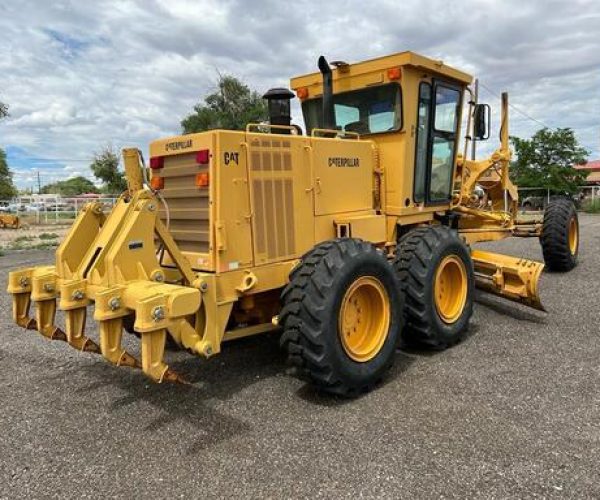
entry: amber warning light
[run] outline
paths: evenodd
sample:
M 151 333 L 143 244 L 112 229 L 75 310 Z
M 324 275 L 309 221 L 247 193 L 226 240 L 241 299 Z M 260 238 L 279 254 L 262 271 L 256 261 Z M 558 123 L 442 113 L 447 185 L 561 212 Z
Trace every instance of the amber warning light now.
M 197 174 L 196 175 L 195 182 L 196 186 L 201 188 L 208 187 L 209 185 L 209 173 L 207 172 L 202 172 Z

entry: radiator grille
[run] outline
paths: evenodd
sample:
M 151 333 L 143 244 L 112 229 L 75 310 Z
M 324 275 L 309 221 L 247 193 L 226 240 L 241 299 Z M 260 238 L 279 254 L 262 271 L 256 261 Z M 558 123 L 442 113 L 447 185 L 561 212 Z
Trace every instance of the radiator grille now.
M 253 223 L 256 259 L 258 263 L 272 262 L 292 257 L 295 253 L 295 239 L 293 189 L 293 174 L 290 141 L 276 139 L 254 138 L 250 144 L 250 167 L 252 180 L 253 210 L 254 214 Z
M 168 205 L 169 211 L 169 230 L 181 251 L 191 252 L 208 253 L 210 242 L 209 201 L 209 191 L 205 188 L 197 188 L 195 184 L 196 175 L 201 172 L 208 172 L 208 165 L 197 165 L 195 153 L 190 153 L 164 157 L 164 167 L 159 174 L 164 180 L 164 188 L 161 192 Z M 159 213 L 162 220 L 166 223 L 166 210 L 162 206 Z

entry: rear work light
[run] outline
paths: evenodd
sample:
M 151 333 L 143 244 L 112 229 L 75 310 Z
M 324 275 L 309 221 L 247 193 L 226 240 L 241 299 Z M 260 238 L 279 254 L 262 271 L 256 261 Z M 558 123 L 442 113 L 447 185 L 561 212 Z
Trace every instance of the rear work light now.
M 209 186 L 209 173 L 207 172 L 203 172 L 196 174 L 195 183 L 196 187 L 204 188 Z
M 387 70 L 388 79 L 393 80 L 397 80 L 401 79 L 402 74 L 401 69 L 402 68 L 396 67 L 395 68 L 391 68 Z
M 151 157 L 150 160 L 150 168 L 153 169 L 158 169 L 163 168 L 164 164 L 164 157 L 160 156 L 156 157 Z
M 301 87 L 297 89 L 296 94 L 299 99 L 302 100 L 306 99 L 308 96 L 309 92 L 307 87 Z
M 203 150 L 199 150 L 196 155 L 196 163 L 201 164 L 209 164 L 210 152 L 207 148 Z
M 151 188 L 156 191 L 156 190 L 160 190 L 164 188 L 164 178 L 162 177 L 157 176 L 153 176 L 150 181 Z

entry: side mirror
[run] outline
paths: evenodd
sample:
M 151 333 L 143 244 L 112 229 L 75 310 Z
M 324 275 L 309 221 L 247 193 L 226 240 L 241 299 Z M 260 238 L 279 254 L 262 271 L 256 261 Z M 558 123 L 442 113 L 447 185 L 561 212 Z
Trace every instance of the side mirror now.
M 489 139 L 490 135 L 491 109 L 488 104 L 476 104 L 474 111 L 474 139 L 479 140 L 485 140 Z

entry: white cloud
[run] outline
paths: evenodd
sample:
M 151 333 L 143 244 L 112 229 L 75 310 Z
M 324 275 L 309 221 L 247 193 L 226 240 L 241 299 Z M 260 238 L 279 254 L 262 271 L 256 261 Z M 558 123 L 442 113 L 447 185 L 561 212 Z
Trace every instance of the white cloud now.
M 11 104 L 11 118 L 0 124 L 0 145 L 21 148 L 38 158 L 86 159 L 104 144 L 131 145 L 147 150 L 147 143 L 157 137 L 178 133 L 180 119 L 214 87 L 218 71 L 237 75 L 259 91 L 287 84 L 290 76 L 314 70 L 317 57 L 322 53 L 330 58 L 354 61 L 408 49 L 444 60 L 479 77 L 484 85 L 496 91 L 509 90 L 512 104 L 549 126 L 573 127 L 582 143 L 600 157 L 598 110 L 600 106 L 599 82 L 600 48 L 596 30 L 600 17 L 600 3 L 590 0 L 561 1 L 467 0 L 456 2 L 440 1 L 305 1 L 179 0 L 162 1 L 102 0 L 96 2 L 44 1 L 1 2 L 0 7 L 0 99 Z M 527 137 L 541 125 L 513 111 L 511 133 Z M 89 175 L 85 162 L 60 162 L 63 167 Z M 62 174 L 46 168 L 48 177 Z M 482 146 L 482 151 L 493 147 L 492 143 Z M 481 97 L 492 98 L 482 89 Z

